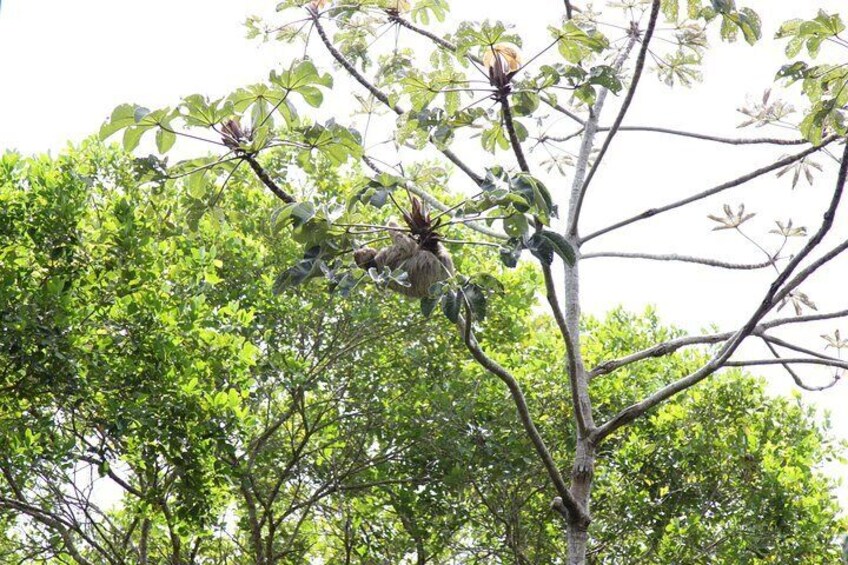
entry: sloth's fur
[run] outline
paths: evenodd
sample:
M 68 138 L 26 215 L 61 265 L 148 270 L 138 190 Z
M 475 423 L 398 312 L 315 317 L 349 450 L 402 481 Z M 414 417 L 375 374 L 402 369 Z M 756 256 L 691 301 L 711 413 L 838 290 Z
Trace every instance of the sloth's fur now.
M 411 214 L 404 214 L 404 218 L 411 231 L 412 236 L 398 229 L 397 223 L 390 222 L 389 226 L 392 245 L 378 250 L 368 247 L 357 249 L 354 253 L 354 259 L 357 265 L 364 269 L 376 268 L 379 272 L 385 267 L 395 270 L 404 270 L 407 274 L 408 287 L 392 282 L 388 286 L 396 292 L 415 298 L 427 297 L 432 285 L 453 275 L 454 266 L 450 255 L 441 243 L 439 235 L 433 230 L 437 227 L 432 225 L 427 211 L 417 199 L 413 199 Z

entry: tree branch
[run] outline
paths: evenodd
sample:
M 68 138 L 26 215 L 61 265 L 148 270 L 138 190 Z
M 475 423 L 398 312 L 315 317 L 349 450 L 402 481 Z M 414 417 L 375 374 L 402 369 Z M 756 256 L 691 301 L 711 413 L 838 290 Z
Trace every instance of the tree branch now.
M 567 322 L 559 303 L 550 267 L 544 263 L 541 263 L 542 271 L 544 276 L 546 292 L 546 297 L 552 311 L 555 320 L 565 344 L 568 374 L 572 398 L 572 405 L 580 437 L 584 437 L 591 432 L 587 423 L 591 420 L 588 410 L 580 401 L 581 396 L 579 392 L 578 373 L 578 365 L 574 341 L 569 331 Z
M 753 270 L 765 268 L 772 265 L 774 261 L 769 261 L 752 264 L 743 264 L 731 263 L 718 260 L 673 254 L 653 254 L 621 252 L 598 252 L 580 255 L 582 259 L 607 258 L 640 259 L 654 261 L 679 262 L 697 264 L 732 270 Z
M 248 163 L 250 167 L 263 184 L 279 199 L 286 203 L 295 203 L 296 199 L 276 184 L 267 172 L 258 162 L 253 154 L 245 152 L 240 152 L 239 156 Z
M 627 365 L 650 358 L 661 357 L 671 354 L 684 347 L 699 345 L 710 345 L 720 343 L 732 337 L 735 332 L 724 332 L 713 334 L 694 336 L 687 336 L 663 342 L 621 358 L 603 362 L 599 364 L 588 373 L 591 378 L 607 374 Z M 782 318 L 764 322 L 755 327 L 751 334 L 772 341 L 781 346 L 788 347 L 788 343 L 772 336 L 765 335 L 767 330 L 785 325 L 834 319 L 848 316 L 848 309 L 828 313 Z M 810 354 L 814 353 L 805 351 Z
M 840 373 L 837 371 L 829 383 L 818 387 L 813 387 L 805 384 L 801 378 L 794 369 L 788 362 L 782 362 L 781 364 L 793 380 L 798 387 L 811 392 L 818 392 L 826 390 L 836 385 L 839 381 L 841 377 Z M 771 342 L 772 338 L 761 336 L 763 339 L 767 347 L 777 360 L 782 358 Z
M 633 76 L 630 86 L 617 116 L 592 166 L 581 187 L 570 221 L 568 233 L 575 236 L 578 232 L 578 224 L 583 202 L 589 186 L 595 175 L 612 141 L 623 121 L 632 102 L 643 71 L 648 49 L 657 21 L 660 9 L 660 0 L 653 0 L 648 25 L 642 40 L 642 45 L 637 58 Z
M 780 357 L 775 359 L 760 359 L 750 360 L 728 361 L 723 364 L 724 367 L 743 367 L 754 366 L 773 365 L 778 364 L 782 365 L 793 364 L 808 364 L 821 365 L 840 368 L 844 369 L 848 369 L 848 361 L 832 359 L 808 358 L 784 358 Z
M 505 383 L 511 395 L 526 433 L 530 438 L 550 477 L 566 511 L 566 518 L 571 522 L 587 526 L 590 521 L 588 514 L 572 495 L 561 474 L 558 467 L 534 423 L 520 385 L 511 373 L 485 354 L 477 341 L 471 328 L 471 314 L 470 309 L 466 303 L 465 307 L 466 313 L 465 320 L 460 319 L 460 329 L 464 343 L 474 358 L 482 367 Z
M 388 96 L 376 87 L 355 68 L 333 44 L 327 35 L 321 23 L 318 12 L 313 9 L 308 8 L 316 30 L 320 38 L 330 54 L 353 78 L 378 100 L 399 116 L 405 114 L 404 110 L 390 101 Z M 440 148 L 434 144 L 441 153 L 479 186 L 483 183 L 483 177 L 479 176 L 452 151 L 446 148 Z
M 789 278 L 798 266 L 820 243 L 832 227 L 837 209 L 842 197 L 848 172 L 848 144 L 845 144 L 835 190 L 820 227 L 803 248 L 780 273 L 772 283 L 761 303 L 746 323 L 727 340 L 719 351 L 703 366 L 694 372 L 670 384 L 642 400 L 626 408 L 596 430 L 592 440 L 599 442 L 621 427 L 633 421 L 654 407 L 671 397 L 695 385 L 725 365 L 744 339 L 751 335 L 761 319 L 773 308 L 776 303 L 816 270 L 843 251 L 848 248 L 848 241 L 843 243 L 799 273 L 791 281 Z
M 730 138 L 660 127 L 644 126 L 621 126 L 618 131 L 621 132 L 647 132 L 660 133 L 706 141 L 710 141 L 718 143 L 737 146 L 748 145 L 771 145 L 788 146 L 803 145 L 810 142 L 804 139 L 756 138 Z M 551 136 L 546 136 L 545 139 L 556 142 L 565 142 L 572 138 L 575 134 L 563 137 Z M 597 132 L 607 132 L 611 130 L 611 127 L 598 127 Z
M 504 121 L 513 151 L 516 156 L 521 171 L 529 174 L 530 170 L 514 125 L 512 112 L 507 93 L 501 91 L 500 99 Z
M 629 225 L 684 206 L 746 183 L 761 176 L 796 162 L 822 149 L 837 140 L 839 136 L 831 136 L 822 141 L 821 145 L 809 148 L 799 153 L 779 160 L 767 166 L 763 167 L 734 179 L 683 199 L 657 208 L 652 208 L 581 238 L 581 243 L 585 243 L 602 235 Z

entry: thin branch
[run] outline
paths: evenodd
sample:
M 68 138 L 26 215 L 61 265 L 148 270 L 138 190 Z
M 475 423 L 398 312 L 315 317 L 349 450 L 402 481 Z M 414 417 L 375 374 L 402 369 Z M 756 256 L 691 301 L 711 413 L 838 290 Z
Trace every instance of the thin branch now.
M 576 114 L 570 110 L 551 100 L 545 97 L 541 97 L 541 101 L 543 102 L 551 108 L 557 111 L 570 118 L 582 126 L 585 126 L 586 121 Z
M 699 345 L 708 345 L 720 343 L 732 337 L 734 332 L 724 332 L 720 333 L 677 338 L 650 347 L 621 358 L 602 362 L 588 373 L 591 378 L 607 374 L 627 365 L 650 358 L 662 357 L 671 354 L 684 347 Z M 781 345 L 787 343 L 772 336 L 764 336 L 767 330 L 787 325 L 820 321 L 848 317 L 848 309 L 834 312 L 792 317 L 780 318 L 764 322 L 755 327 L 751 334 L 761 337 L 765 337 Z
M 448 51 L 455 53 L 457 49 L 456 45 L 432 33 L 425 29 L 416 26 L 407 20 L 395 14 L 390 14 L 389 19 L 399 25 L 433 41 L 438 46 Z M 481 59 L 468 52 L 465 56 L 469 60 L 478 64 L 483 64 Z
M 771 345 L 775 345 L 799 353 L 826 360 L 839 360 L 839 359 L 792 343 L 776 337 L 768 335 L 764 332 L 754 334 L 762 339 L 767 346 L 771 349 Z
M 660 9 L 660 0 L 653 0 L 651 11 L 647 28 L 642 40 L 642 46 L 637 57 L 633 75 L 630 86 L 617 116 L 598 154 L 595 159 L 589 172 L 584 181 L 581 189 L 570 220 L 569 233 L 573 235 L 577 235 L 579 218 L 584 200 L 590 184 L 594 177 L 614 137 L 621 126 L 634 97 L 638 84 L 643 73 L 645 61 L 649 46 L 657 21 Z
M 422 199 L 428 204 L 441 212 L 449 212 L 451 207 L 443 203 L 424 190 L 416 186 L 409 180 L 405 178 L 404 188 Z M 509 238 L 506 235 L 497 231 L 490 229 L 475 222 L 466 222 L 465 225 L 481 234 L 500 240 L 505 240 Z M 363 162 L 377 174 L 382 174 L 383 172 L 374 162 L 374 160 L 366 155 L 362 155 Z
M 243 160 L 247 162 L 256 175 L 265 186 L 279 199 L 286 203 L 295 203 L 296 199 L 284 190 L 276 183 L 273 180 L 267 172 L 258 162 L 253 154 L 244 152 L 239 155 Z
M 820 227 L 803 248 L 780 273 L 772 283 L 761 303 L 745 324 L 728 339 L 717 353 L 702 367 L 690 374 L 666 386 L 640 401 L 626 408 L 596 430 L 592 440 L 599 442 L 621 427 L 635 420 L 654 407 L 680 392 L 690 388 L 724 366 L 743 340 L 752 334 L 760 321 L 775 305 L 777 301 L 784 297 L 820 267 L 848 248 L 847 240 L 798 273 L 793 279 L 789 280 L 795 270 L 821 242 L 833 226 L 835 215 L 843 194 L 848 173 L 848 144 L 845 144 L 835 189 L 830 203 L 825 213 Z
M 577 379 L 578 371 L 574 341 L 569 331 L 567 322 L 559 303 L 551 271 L 550 266 L 542 262 L 541 265 L 545 281 L 546 297 L 562 337 L 565 343 L 568 375 L 571 391 L 573 410 L 580 437 L 584 436 L 591 431 L 586 423 L 591 419 L 586 417 L 586 408 L 581 405 Z
M 765 330 L 785 325 L 810 322 L 829 320 L 845 317 L 848 317 L 848 309 L 826 313 L 811 314 L 799 316 L 776 319 L 762 323 L 759 327 Z
M 806 385 L 791 365 L 787 362 L 782 362 L 781 364 L 793 380 L 798 387 L 811 392 L 818 392 L 826 390 L 836 385 L 841 378 L 839 371 L 836 371 L 832 379 L 828 384 L 816 387 Z M 770 338 L 763 336 L 764 341 L 767 347 L 777 360 L 781 360 L 781 355 L 770 342 Z
M 588 253 L 581 255 L 581 259 L 606 258 L 640 259 L 654 261 L 679 262 L 697 264 L 732 270 L 753 270 L 765 268 L 772 265 L 774 261 L 766 261 L 761 263 L 747 264 L 732 263 L 718 260 L 674 254 L 655 254 L 620 252 L 599 252 L 595 253 Z
M 314 10 L 309 9 L 316 31 L 330 54 L 349 74 L 378 100 L 388 107 L 399 116 L 405 113 L 403 109 L 392 103 L 387 95 L 376 87 L 355 68 L 333 44 L 327 35 L 320 21 L 319 14 Z M 454 153 L 450 149 L 437 147 L 441 153 L 475 182 L 479 186 L 485 180 L 477 174 Z
M 733 331 L 720 333 L 696 336 L 687 336 L 660 343 L 621 358 L 605 361 L 599 364 L 589 372 L 589 377 L 593 378 L 610 373 L 620 368 L 642 360 L 667 356 L 685 347 L 700 345 L 710 345 L 720 343 L 725 341 L 733 336 Z
M 721 184 L 678 201 L 656 208 L 651 208 L 631 217 L 594 232 L 582 238 L 580 243 L 585 243 L 602 235 L 629 225 L 684 206 L 741 185 L 759 177 L 794 163 L 822 149 L 837 140 L 839 136 L 831 136 L 822 141 L 821 145 L 815 146 L 798 153 L 782 159 L 732 180 Z
M 515 404 L 525 431 L 530 438 L 550 477 L 567 513 L 567 519 L 575 523 L 587 526 L 590 520 L 586 511 L 576 500 L 571 493 L 562 476 L 556 463 L 536 427 L 531 415 L 523 392 L 519 383 L 511 373 L 485 354 L 477 341 L 471 328 L 471 308 L 465 304 L 466 320 L 460 319 L 460 327 L 465 345 L 475 359 L 482 367 L 505 383 Z
M 621 126 L 618 131 L 621 132 L 647 132 L 660 133 L 736 146 L 749 145 L 773 145 L 786 146 L 803 145 L 810 142 L 805 139 L 755 138 L 730 138 L 692 132 L 661 127 L 643 126 Z M 549 136 L 545 139 L 556 142 L 564 142 L 579 134 L 579 133 L 563 137 Z M 597 132 L 608 132 L 613 128 L 607 127 L 598 127 Z
M 501 92 L 500 98 L 505 126 L 507 130 L 511 146 L 516 157 L 521 171 L 529 174 L 530 170 L 514 125 L 513 117 L 508 97 L 505 92 Z
M 781 358 L 774 359 L 761 359 L 733 361 L 728 361 L 723 364 L 724 367 L 741 367 L 754 366 L 773 365 L 778 364 L 782 365 L 787 364 L 806 364 L 821 365 L 840 368 L 844 369 L 848 369 L 848 361 L 838 360 L 829 360 L 817 358 Z
M 333 57 L 347 72 L 352 77 L 370 93 L 374 97 L 388 107 L 398 115 L 404 114 L 404 111 L 398 106 L 392 103 L 386 94 L 377 88 L 360 73 L 336 48 L 327 35 L 325 30 L 320 20 L 320 15 L 313 9 L 307 7 L 312 17 L 314 26 L 320 38 L 329 52 Z

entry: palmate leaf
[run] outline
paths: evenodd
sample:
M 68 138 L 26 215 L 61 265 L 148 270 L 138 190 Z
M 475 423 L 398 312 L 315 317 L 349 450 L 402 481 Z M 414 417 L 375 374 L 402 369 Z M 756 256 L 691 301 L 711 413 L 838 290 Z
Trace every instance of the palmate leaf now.
M 557 48 L 562 57 L 570 63 L 579 64 L 593 54 L 600 53 L 609 47 L 609 40 L 601 33 L 593 29 L 584 29 L 580 27 L 572 20 L 568 20 L 561 28 L 550 27 L 549 31 L 554 38 L 558 38 Z

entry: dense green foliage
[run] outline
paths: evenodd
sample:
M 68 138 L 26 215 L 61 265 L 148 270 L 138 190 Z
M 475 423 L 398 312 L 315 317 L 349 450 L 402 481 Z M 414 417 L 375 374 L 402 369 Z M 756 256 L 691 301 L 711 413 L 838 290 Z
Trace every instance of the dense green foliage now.
M 6 520 L 3 562 L 137 563 L 144 555 L 149 563 L 302 563 L 319 556 L 324 562 L 403 563 L 557 563 L 565 553 L 557 516 L 548 511 L 548 481 L 500 384 L 467 359 L 446 320 L 425 320 L 413 303 L 371 288 L 356 287 L 345 301 L 305 288 L 274 295 L 273 273 L 297 254 L 297 247 L 268 221 L 276 204 L 246 177 L 236 176 L 210 207 L 189 181 L 165 182 L 144 162 L 90 142 L 55 160 L 5 155 L 0 162 L 0 363 L 2 370 L 0 405 L 0 507 Z M 606 444 L 598 474 L 591 554 L 594 563 L 832 563 L 838 553 L 834 541 L 841 527 L 828 482 L 816 470 L 834 448 L 810 412 L 795 402 L 766 396 L 761 382 L 735 372 L 690 392 Z M 529 266 L 504 272 L 470 248 L 458 261 L 474 261 L 503 279 L 508 292 L 497 297 L 485 326 L 486 346 L 495 358 L 516 368 L 542 430 L 564 462 L 572 448 L 567 385 L 556 368 L 563 362 L 552 322 L 533 311 L 539 278 Z M 585 356 L 592 362 L 674 336 L 650 311 L 639 316 L 614 311 L 606 320 L 586 320 Z M 592 385 L 601 413 L 610 413 L 700 359 L 690 354 L 651 360 L 632 370 L 598 378 Z M 330 161 L 315 164 L 342 198 L 358 184 L 334 175 Z

